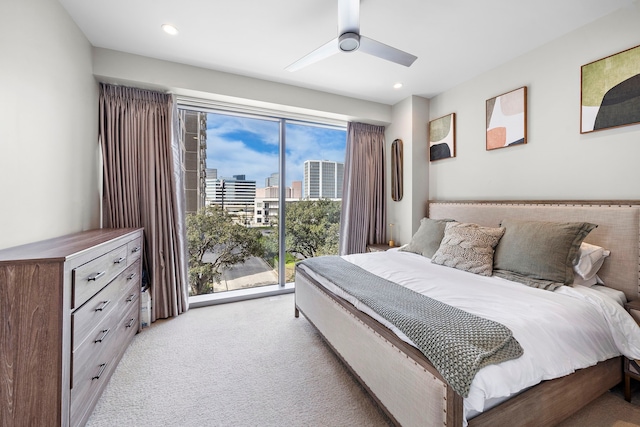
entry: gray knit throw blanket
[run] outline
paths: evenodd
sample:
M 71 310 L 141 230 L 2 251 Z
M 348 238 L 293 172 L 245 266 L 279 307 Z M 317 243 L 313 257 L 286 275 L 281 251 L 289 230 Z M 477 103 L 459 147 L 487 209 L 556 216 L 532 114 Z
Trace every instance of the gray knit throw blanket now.
M 508 328 L 501 324 L 469 313 L 418 293 L 375 275 L 337 256 L 322 256 L 305 260 L 300 263 L 317 274 L 324 277 L 363 303 L 403 332 L 429 360 L 453 389 L 463 397 L 467 397 L 471 383 L 478 370 L 485 366 L 517 358 L 522 355 L 523 350 Z

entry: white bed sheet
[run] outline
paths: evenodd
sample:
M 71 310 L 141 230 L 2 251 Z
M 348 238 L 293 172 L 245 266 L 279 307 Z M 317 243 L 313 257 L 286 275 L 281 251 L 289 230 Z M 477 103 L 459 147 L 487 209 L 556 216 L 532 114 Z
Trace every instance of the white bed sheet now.
M 561 287 L 555 292 L 537 289 L 496 277 L 486 277 L 434 264 L 428 258 L 408 252 L 392 251 L 349 255 L 342 258 L 381 277 L 468 312 L 501 323 L 509 328 L 524 350 L 524 354 L 520 358 L 485 367 L 478 372 L 472 383 L 469 395 L 464 399 L 465 419 L 512 395 L 546 380 L 560 377 L 622 354 L 633 359 L 640 359 L 640 328 L 619 303 L 608 294 L 583 286 Z M 410 339 L 371 310 L 333 284 L 305 269 L 310 275 L 336 294 L 352 303 L 355 307 L 376 319 L 393 331 L 403 340 L 413 345 Z

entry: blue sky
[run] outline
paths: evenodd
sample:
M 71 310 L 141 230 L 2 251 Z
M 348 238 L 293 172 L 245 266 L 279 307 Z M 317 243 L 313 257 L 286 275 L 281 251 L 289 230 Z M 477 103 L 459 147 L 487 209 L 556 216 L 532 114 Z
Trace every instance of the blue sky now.
M 218 177 L 230 177 L 234 175 L 246 175 L 247 180 L 255 180 L 258 188 L 264 187 L 266 178 L 278 171 L 279 133 L 279 122 L 216 114 L 207 114 L 207 168 L 218 168 Z M 288 123 L 286 137 L 286 164 L 287 186 L 294 180 L 303 181 L 303 165 L 305 160 L 328 160 L 344 162 L 346 138 L 346 130 L 339 130 Z

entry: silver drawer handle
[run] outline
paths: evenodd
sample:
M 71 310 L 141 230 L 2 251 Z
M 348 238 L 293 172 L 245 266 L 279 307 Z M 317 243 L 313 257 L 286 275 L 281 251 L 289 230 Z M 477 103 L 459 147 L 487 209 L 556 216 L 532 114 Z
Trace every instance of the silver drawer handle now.
M 132 302 L 135 298 L 135 294 L 131 294 L 126 300 L 126 302 Z
M 106 274 L 106 270 L 101 272 L 92 274 L 86 279 L 89 281 L 94 281 L 100 278 Z
M 110 302 L 110 300 L 106 300 L 108 301 L 103 301 L 101 305 L 94 310 L 96 311 L 103 311 L 107 306 Z
M 99 365 L 100 369 L 97 375 L 93 377 L 92 376 L 92 380 L 94 380 L 99 379 L 102 375 L 105 369 L 107 364 L 106 363 L 102 363 L 104 364 Z
M 126 257 L 121 257 L 113 262 L 115 263 L 113 264 L 119 264 L 126 260 Z
M 126 326 L 126 328 L 130 328 L 134 324 L 135 320 L 134 318 L 131 318 Z
M 140 251 L 142 249 L 140 248 L 142 247 L 138 246 L 134 248 L 133 248 L 131 252 L 132 253 L 136 253 Z
M 95 340 L 94 343 L 100 343 L 106 338 L 110 331 L 110 327 L 109 329 L 103 330 L 102 331 L 102 336 Z
M 126 279 L 129 280 L 133 279 L 137 274 L 138 273 L 133 273 L 129 275 L 129 277 L 128 275 Z

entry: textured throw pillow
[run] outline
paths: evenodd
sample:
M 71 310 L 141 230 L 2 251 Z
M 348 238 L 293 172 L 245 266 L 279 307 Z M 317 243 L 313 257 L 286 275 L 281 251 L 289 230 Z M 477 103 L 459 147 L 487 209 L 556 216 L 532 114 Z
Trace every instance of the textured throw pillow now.
M 451 222 L 446 224 L 444 235 L 440 246 L 432 258 L 432 263 L 438 264 L 486 276 L 492 276 L 493 267 L 494 249 L 505 232 L 504 228 L 497 228 L 483 227 L 476 224 Z
M 569 222 L 523 221 L 504 219 L 500 225 L 506 229 L 504 235 L 496 249 L 494 264 L 495 269 L 506 270 L 530 277 L 565 284 L 571 284 L 574 280 L 573 266 L 582 241 L 597 225 L 585 222 Z
M 448 219 L 442 219 L 438 220 L 427 218 L 423 218 L 420 223 L 420 227 L 411 239 L 411 242 L 400 250 L 416 253 L 426 257 L 431 258 L 439 247 L 443 237 L 446 223 L 454 220 Z

